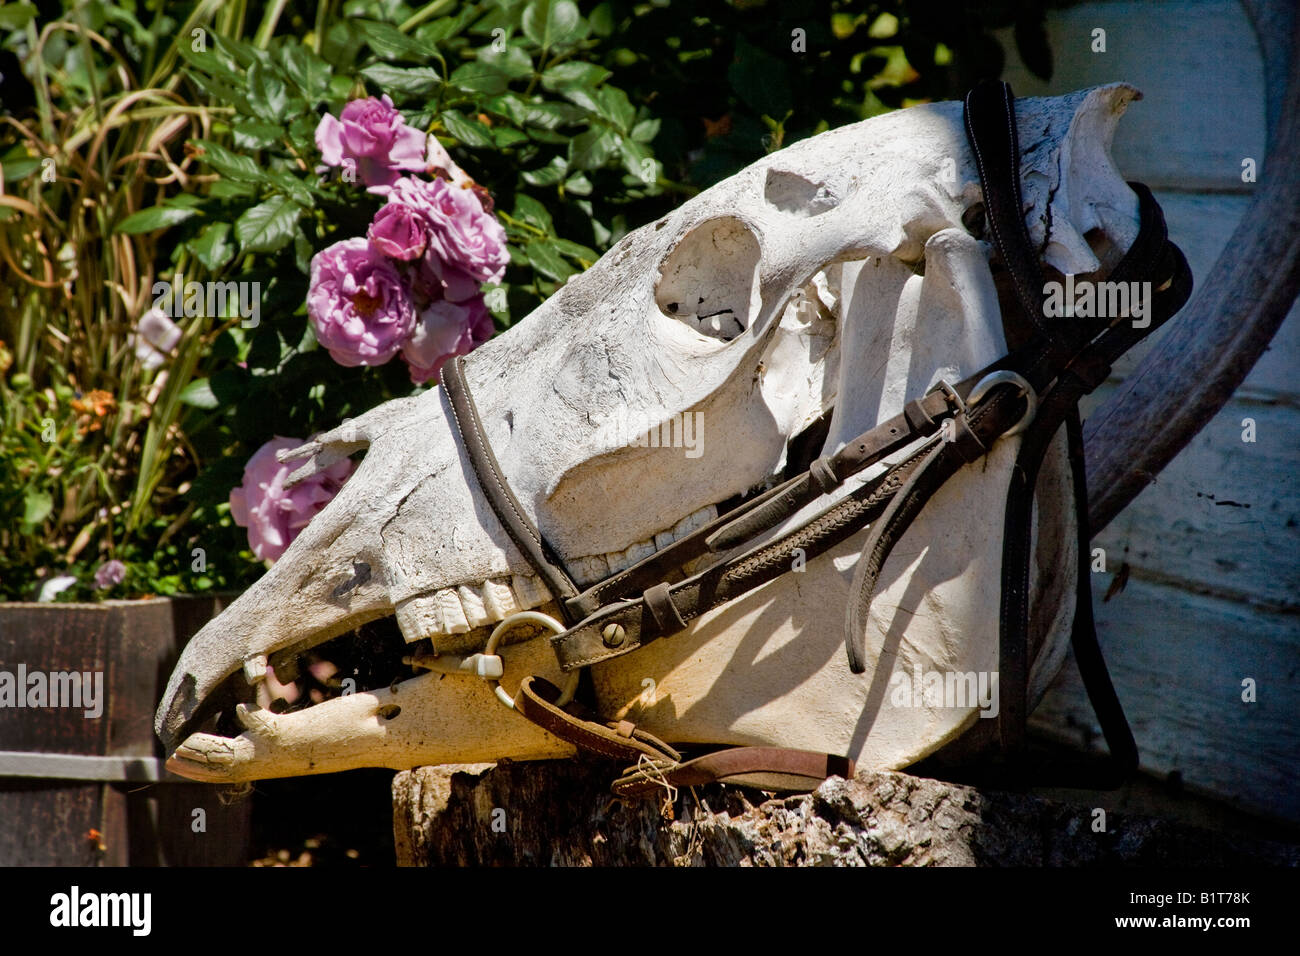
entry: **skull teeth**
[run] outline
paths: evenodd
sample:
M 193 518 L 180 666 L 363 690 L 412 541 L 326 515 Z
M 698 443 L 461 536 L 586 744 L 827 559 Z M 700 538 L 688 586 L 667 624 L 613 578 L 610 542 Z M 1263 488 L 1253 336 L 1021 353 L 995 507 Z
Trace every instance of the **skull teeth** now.
M 411 598 L 397 605 L 396 616 L 399 627 L 407 643 L 441 636 L 463 634 L 471 630 L 496 623 L 519 611 L 540 607 L 551 600 L 551 595 L 542 579 L 531 575 L 514 575 L 509 579 L 491 579 L 478 586 L 466 585 L 442 589 Z M 671 528 L 620 551 L 571 559 L 568 565 L 578 584 L 587 586 L 630 566 L 712 521 L 717 515 L 716 507 L 710 505 L 687 516 Z

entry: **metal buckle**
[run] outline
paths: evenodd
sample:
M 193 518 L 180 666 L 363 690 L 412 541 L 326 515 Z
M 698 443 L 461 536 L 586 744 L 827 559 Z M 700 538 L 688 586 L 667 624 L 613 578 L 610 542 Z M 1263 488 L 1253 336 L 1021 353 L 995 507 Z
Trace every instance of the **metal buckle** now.
M 941 378 L 930 390 L 930 392 L 941 391 L 945 394 L 949 407 L 954 414 L 968 412 L 968 404 L 948 381 Z
M 968 408 L 973 408 L 982 400 L 991 389 L 1000 384 L 1008 384 L 1016 386 L 1026 399 L 1027 408 L 1025 413 L 1017 423 L 1003 433 L 1001 437 L 1013 435 L 1025 430 L 1036 415 L 1038 403 L 1036 393 L 1024 377 L 1009 370 L 1001 370 L 991 373 L 977 383 L 968 396 L 966 401 Z
M 492 631 L 482 653 L 477 655 L 473 672 L 484 679 L 492 686 L 497 699 L 509 709 L 515 710 L 514 699 L 501 687 L 499 678 L 503 672 L 503 664 L 496 652 L 498 644 L 505 633 L 521 623 L 532 623 L 541 625 L 557 634 L 564 633 L 568 628 L 552 617 L 537 611 L 524 611 L 506 617 Z M 555 702 L 555 706 L 562 707 L 573 701 L 582 670 L 574 670 L 569 674 L 560 696 Z

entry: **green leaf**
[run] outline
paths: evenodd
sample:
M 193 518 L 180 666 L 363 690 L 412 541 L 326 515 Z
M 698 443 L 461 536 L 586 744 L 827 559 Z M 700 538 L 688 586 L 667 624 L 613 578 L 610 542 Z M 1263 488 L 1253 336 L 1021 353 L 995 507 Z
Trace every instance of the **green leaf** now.
M 591 11 L 589 18 L 590 25 L 593 33 L 602 38 L 607 38 L 611 36 L 615 28 L 614 15 L 611 3 L 603 2 Z
M 448 80 L 450 84 L 468 92 L 485 93 L 489 95 L 497 95 L 507 91 L 509 78 L 492 63 L 470 62 L 462 65 L 452 72 Z
M 188 241 L 186 246 L 209 271 L 216 272 L 229 262 L 235 254 L 235 245 L 229 240 L 230 224 L 226 222 L 214 222 L 203 227 L 198 236 Z
M 619 143 L 625 169 L 644 184 L 648 186 L 654 184 L 658 177 L 658 168 L 654 162 L 652 154 L 648 146 L 623 137 Z
M 538 240 L 529 243 L 525 248 L 525 254 L 530 265 L 540 273 L 558 281 L 562 281 L 574 274 L 576 270 L 566 263 L 556 248 L 546 240 Z
M 593 185 L 584 173 L 577 173 L 565 182 L 564 187 L 567 192 L 580 196 L 586 196 L 590 195 L 593 189 Z
M 453 110 L 443 111 L 442 118 L 443 126 L 450 134 L 466 146 L 475 147 L 491 146 L 493 143 L 489 129 L 480 123 L 469 120 L 457 111 Z
M 599 259 L 599 254 L 590 248 L 562 238 L 552 239 L 552 244 L 565 255 L 592 263 Z
M 234 106 L 241 114 L 246 115 L 252 114 L 253 110 L 247 98 L 237 86 L 197 72 L 190 69 L 187 73 L 198 88 L 219 105 Z
M 163 229 L 184 221 L 197 214 L 198 210 L 194 209 L 175 208 L 164 206 L 153 206 L 130 215 L 119 223 L 114 231 L 123 234 L 139 234 Z
M 255 63 L 260 63 L 266 65 L 270 63 L 270 56 L 266 51 L 259 49 L 252 44 L 214 31 L 211 35 L 219 48 L 231 56 L 243 70 L 247 70 Z
M 548 68 L 542 75 L 542 86 L 551 91 L 561 91 L 576 86 L 595 88 L 611 75 L 609 71 L 595 64 L 577 61 L 568 61 Z
M 571 87 L 561 92 L 564 97 L 585 110 L 598 115 L 602 114 L 602 106 L 599 101 L 597 91 L 590 90 L 585 87 Z
M 23 524 L 29 529 L 28 533 L 47 518 L 53 507 L 53 500 L 50 493 L 29 488 L 24 495 L 24 513 Z
M 631 137 L 634 141 L 642 143 L 649 143 L 657 136 L 660 129 L 660 120 L 656 118 L 652 119 L 647 119 L 637 123 L 631 130 Z
M 257 115 L 264 119 L 276 122 L 283 122 L 290 114 L 290 101 L 286 84 L 270 67 L 256 62 L 248 69 L 247 82 L 249 104 Z
M 443 17 L 420 26 L 414 32 L 415 38 L 429 48 L 435 48 L 451 37 L 458 35 L 469 21 L 479 17 L 482 8 L 467 4 L 458 16 Z
M 294 245 L 295 264 L 304 275 L 310 274 L 310 261 L 313 255 L 313 247 L 299 225 L 295 231 Z
M 552 186 L 562 181 L 568 170 L 567 162 L 564 157 L 555 156 L 548 165 L 535 170 L 526 171 L 521 174 L 524 181 L 530 185 L 537 186 Z
M 504 149 L 529 140 L 527 135 L 519 130 L 508 126 L 493 128 L 492 136 L 494 143 L 498 148 Z
M 348 21 L 361 35 L 374 53 L 384 60 L 408 58 L 423 61 L 427 58 L 429 51 L 420 43 L 403 33 L 391 24 L 380 22 L 355 19 Z
M 28 3 L 11 3 L 0 6 L 0 30 L 12 31 L 24 28 L 37 14 L 37 9 L 35 5 Z
M 213 392 L 209 378 L 194 379 L 181 390 L 177 399 L 183 404 L 208 410 L 217 408 L 219 404 L 217 397 Z
M 292 239 L 300 208 L 285 196 L 278 195 L 245 211 L 235 223 L 235 236 L 240 241 L 242 252 L 273 252 L 285 246 Z
M 554 227 L 550 214 L 540 202 L 527 194 L 519 193 L 516 197 L 514 217 L 539 228 L 549 235 L 554 235 Z
M 497 52 L 490 46 L 483 49 L 479 52 L 478 59 L 480 63 L 486 64 L 494 67 L 511 79 L 518 79 L 533 74 L 534 66 L 532 59 L 526 51 L 520 46 L 511 44 L 506 46 L 504 52 Z
M 259 182 L 263 177 L 263 173 L 252 158 L 236 154 L 220 145 L 206 140 L 194 140 L 193 144 L 201 149 L 201 160 L 224 177 L 241 182 Z
M 283 50 L 281 62 L 282 68 L 288 77 L 313 103 L 325 97 L 327 93 L 331 76 L 331 67 L 310 48 L 300 43 L 295 42 L 286 45 Z
M 24 157 L 12 161 L 5 159 L 4 164 L 4 182 L 15 182 L 25 178 L 29 175 L 41 168 L 41 157 Z
M 587 26 L 581 18 L 577 5 L 571 0 L 532 0 L 525 9 L 522 20 L 522 25 L 525 35 L 544 49 L 571 43 L 582 37 Z
M 278 142 L 285 131 L 282 125 L 258 120 L 246 119 L 232 125 L 232 131 L 234 144 L 237 149 L 254 150 L 264 149 Z
M 416 96 L 427 96 L 437 89 L 441 82 L 441 78 L 437 70 L 431 67 L 400 68 L 384 63 L 377 63 L 360 70 L 361 74 L 382 91 L 391 93 L 396 92 Z
M 489 108 L 505 116 L 517 126 L 552 130 L 564 125 L 572 125 L 583 122 L 587 119 L 587 113 L 581 108 L 572 104 L 555 102 L 526 102 L 514 96 L 497 97 L 489 104 Z
M 621 131 L 626 132 L 631 124 L 635 117 L 635 109 L 631 104 L 626 93 L 622 90 L 615 87 L 604 87 L 598 91 L 599 113 L 611 122 Z
M 609 159 L 617 145 L 614 133 L 609 129 L 601 127 L 591 129 L 571 139 L 568 156 L 570 167 L 582 170 L 592 170 L 602 167 Z
M 277 186 L 296 203 L 304 207 L 310 208 L 315 205 L 315 200 L 310 188 L 293 174 L 285 170 L 276 169 L 269 172 L 267 178 Z

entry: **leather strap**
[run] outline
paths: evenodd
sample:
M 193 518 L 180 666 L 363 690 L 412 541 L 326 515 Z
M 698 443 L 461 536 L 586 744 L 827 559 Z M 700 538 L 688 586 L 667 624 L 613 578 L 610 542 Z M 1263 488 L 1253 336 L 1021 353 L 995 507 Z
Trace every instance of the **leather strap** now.
M 555 705 L 562 691 L 547 680 L 535 676 L 524 677 L 514 698 L 516 710 L 539 727 L 586 752 L 624 761 L 638 761 L 642 756 L 675 764 L 682 757 L 676 750 L 653 735 L 639 729 L 629 722 L 601 722 L 577 702 L 571 702 L 564 710 Z
M 812 789 L 830 775 L 853 776 L 854 764 L 848 758 L 820 753 L 769 747 L 741 747 L 724 749 L 684 762 L 676 749 L 628 721 L 600 722 L 576 701 L 562 709 L 556 706 L 561 690 L 542 678 L 531 676 L 523 679 L 515 698 L 516 709 L 529 720 L 585 753 L 634 763 L 612 787 L 619 796 L 643 796 L 664 785 L 687 786 L 724 782 L 776 791 Z
M 687 624 L 705 611 L 733 600 L 790 570 L 793 555 L 800 550 L 808 561 L 849 537 L 879 515 L 924 455 L 918 452 L 883 476 L 858 488 L 841 501 L 806 524 L 772 542 L 669 586 L 668 592 L 683 622 Z M 562 668 L 567 671 L 627 654 L 667 635 L 641 598 L 610 603 L 569 630 L 550 639 Z M 613 648 L 606 643 L 603 632 L 612 625 L 623 629 L 622 641 Z
M 1054 339 L 1054 332 L 1046 327 L 1042 320 L 1043 285 L 1038 257 L 1030 243 L 1024 220 L 1024 205 L 1020 187 L 1020 159 L 1013 96 L 1009 84 L 986 80 L 973 88 L 965 98 L 964 123 L 982 184 L 986 216 L 995 244 L 1013 281 L 1023 326 L 1045 339 Z M 1008 327 L 1008 343 L 1013 344 L 1016 330 L 1004 310 L 1003 321 Z
M 443 366 L 439 380 L 450 402 L 454 422 L 479 485 L 511 539 L 542 579 L 559 604 L 568 624 L 575 623 L 565 602 L 579 593 L 571 578 L 534 524 L 526 514 L 501 474 L 501 470 L 486 436 L 476 407 L 465 381 L 462 357 L 455 356 Z
M 1190 272 L 1179 248 L 1167 242 L 1164 218 L 1147 187 L 1131 183 L 1139 199 L 1140 230 L 1137 238 L 1107 279 L 1113 282 L 1144 280 L 1157 283 L 1150 302 L 1150 323 L 1138 328 L 1130 317 L 1113 317 L 1108 324 L 1080 322 L 1048 328 L 1042 320 L 1042 273 L 1023 222 L 1013 96 L 1007 84 L 989 82 L 974 88 L 966 99 L 965 124 L 976 157 L 996 251 L 1011 274 L 1026 327 L 1031 328 L 1036 354 L 1024 374 L 1037 390 L 1052 382 L 1021 444 L 1008 488 L 1004 517 L 999 646 L 999 742 L 1005 764 L 1017 766 L 1025 747 L 1029 661 L 1029 565 L 1031 560 L 1033 499 L 1041 464 L 1062 423 L 1066 423 L 1072 440 L 1082 443 L 1077 401 L 1103 381 L 1116 358 L 1178 310 L 1190 294 Z M 1091 622 L 1091 595 L 1082 564 L 1077 585 L 1081 603 L 1071 635 L 1092 672 L 1085 682 L 1097 712 L 1107 711 L 1108 739 L 1112 752 L 1126 759 L 1133 740 L 1102 661 Z M 1071 448 L 1077 510 L 1081 516 L 1080 561 L 1088 552 L 1086 489 L 1081 448 Z M 1008 324 L 1007 337 L 1010 342 L 1014 329 Z
M 1139 754 L 1131 729 L 1113 685 L 1097 639 L 1092 599 L 1091 576 L 1086 563 L 1092 535 L 1089 523 L 1086 470 L 1082 426 L 1077 409 L 1066 420 L 1070 466 L 1076 491 L 1079 567 L 1076 591 L 1076 609 L 1072 637 L 1075 659 L 1088 697 L 1097 716 L 1110 756 L 1109 767 L 1099 775 L 1093 767 L 1073 774 L 1060 785 L 1093 786 L 1115 789 L 1133 776 L 1139 766 Z

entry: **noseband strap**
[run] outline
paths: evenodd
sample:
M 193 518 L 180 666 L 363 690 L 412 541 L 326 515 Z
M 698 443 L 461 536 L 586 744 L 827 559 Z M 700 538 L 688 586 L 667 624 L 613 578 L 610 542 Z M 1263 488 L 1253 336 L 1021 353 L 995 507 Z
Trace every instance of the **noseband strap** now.
M 808 470 L 733 509 L 641 561 L 581 591 L 511 491 L 488 441 L 468 388 L 460 356 L 445 364 L 441 378 L 457 431 L 479 485 L 511 539 L 551 591 L 569 628 L 549 639 L 564 672 L 622 656 L 688 628 L 694 619 L 791 571 L 795 555 L 809 561 L 870 526 L 846 616 L 846 650 L 851 671 L 866 672 L 866 623 L 881 571 L 893 549 L 929 501 L 965 466 L 981 461 L 999 438 L 1024 430 L 1008 490 L 1004 522 L 1000 616 L 998 740 L 1008 778 L 1018 773 L 1027 713 L 1033 499 L 1040 467 L 1056 435 L 1065 427 L 1075 495 L 1080 561 L 1088 552 L 1087 499 L 1078 400 L 1103 382 L 1116 358 L 1178 311 L 1191 295 L 1191 275 L 1181 251 L 1169 242 L 1160 208 L 1144 184 L 1130 183 L 1139 200 L 1140 232 L 1107 281 L 1151 283 L 1146 324 L 1136 326 L 1127 316 L 1045 323 L 1043 274 L 1024 223 L 1013 95 L 1005 83 L 985 83 L 970 92 L 965 103 L 965 125 L 981 179 L 987 220 L 999 263 L 1011 276 L 1016 301 L 1003 306 L 1004 331 L 1012 352 L 957 384 L 941 383 L 834 454 L 814 460 Z M 832 755 L 765 747 L 728 747 L 685 760 L 670 745 L 624 721 L 603 721 L 576 701 L 561 707 L 558 690 L 538 677 L 524 679 L 512 706 L 527 719 L 588 753 L 635 762 L 613 786 L 616 794 L 631 795 L 719 780 L 771 789 L 806 789 L 830 774 L 852 775 L 852 761 Z M 1080 568 L 1076 584 L 1075 656 L 1113 758 L 1112 787 L 1137 766 L 1136 747 L 1097 646 L 1087 571 Z M 804 524 L 764 544 L 755 540 L 884 458 L 922 441 L 910 455 L 844 496 Z M 710 553 L 720 556 L 707 570 L 687 575 L 689 564 Z M 1093 786 L 1095 777 L 1056 781 L 1056 785 Z
M 462 357 L 455 356 L 441 369 L 440 382 L 450 404 L 453 421 L 479 485 L 512 541 L 541 578 L 559 604 L 566 623 L 572 625 L 575 621 L 566 603 L 577 595 L 578 590 L 554 551 L 528 516 L 506 482 L 485 433 L 479 414 L 465 380 Z

